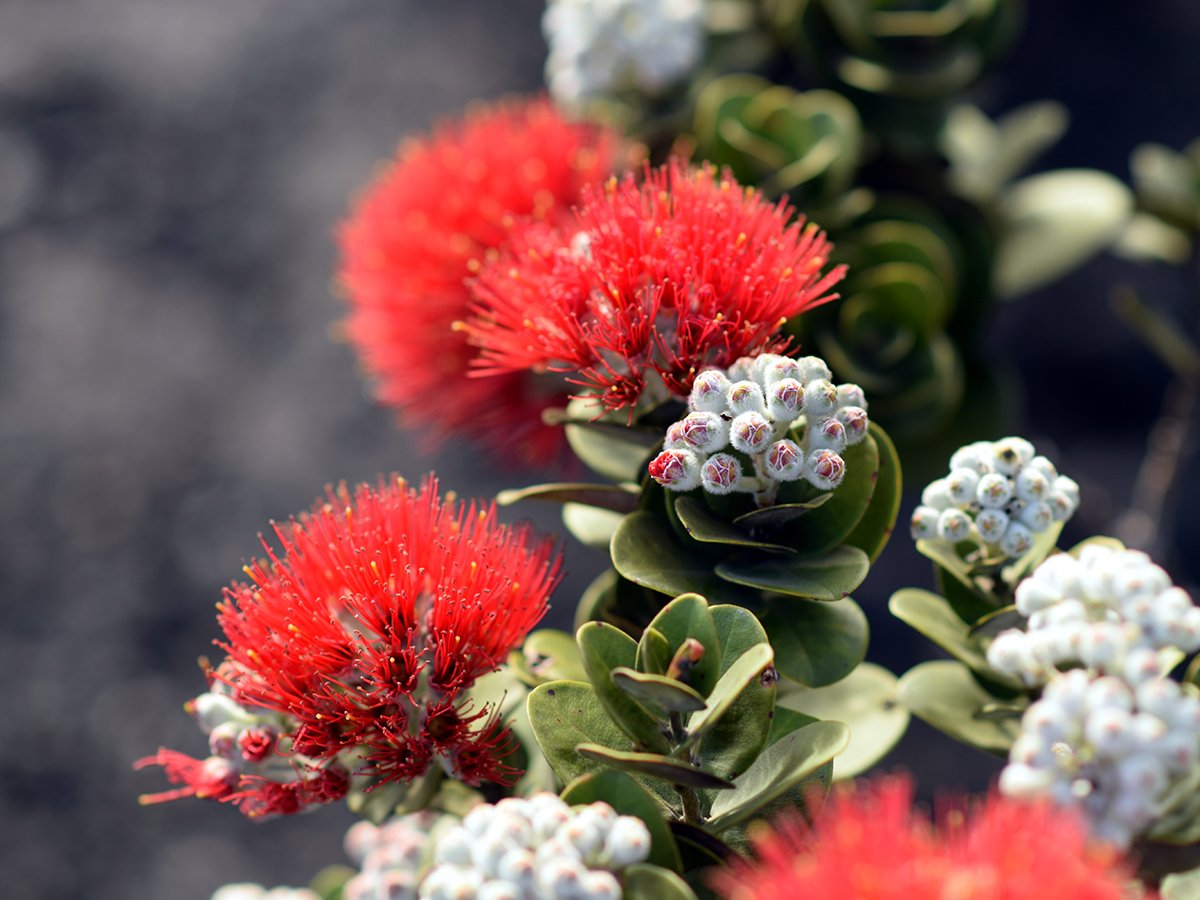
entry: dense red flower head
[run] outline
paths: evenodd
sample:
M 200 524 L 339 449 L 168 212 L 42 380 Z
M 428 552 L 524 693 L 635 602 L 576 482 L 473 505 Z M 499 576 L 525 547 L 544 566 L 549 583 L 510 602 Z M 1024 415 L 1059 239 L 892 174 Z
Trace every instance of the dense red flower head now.
M 474 351 L 452 325 L 468 314 L 469 292 L 463 282 L 478 261 L 503 242 L 515 218 L 527 216 L 538 222 L 563 219 L 585 184 L 605 178 L 614 170 L 617 143 L 610 131 L 566 121 L 547 100 L 541 100 L 504 102 L 479 108 L 458 122 L 442 125 L 430 137 L 408 141 L 358 201 L 339 231 L 342 259 L 339 278 L 348 295 L 349 315 L 344 328 L 367 373 L 376 380 L 379 400 L 398 410 L 402 424 L 420 433 L 432 447 L 452 436 L 479 436 L 543 461 L 554 454 L 562 440 L 560 431 L 541 425 L 541 409 L 562 404 L 566 392 L 559 387 L 536 383 L 527 372 L 481 381 L 466 377 Z
M 487 374 L 521 371 L 574 371 L 573 381 L 599 393 L 607 410 L 631 406 L 651 381 L 660 380 L 670 394 L 685 396 L 697 372 L 707 367 L 726 368 L 743 356 L 782 351 L 787 343 L 777 335 L 784 321 L 836 296 L 826 293 L 842 277 L 843 268 L 822 272 L 831 248 L 822 232 L 800 219 L 789 222 L 793 210 L 784 202 L 769 204 L 761 195 L 706 166 L 695 170 L 676 160 L 636 181 L 632 177 L 587 189 L 572 226 L 558 228 L 532 223 L 515 232 L 497 258 L 484 267 L 473 287 L 477 302 L 467 328 L 480 353 L 476 371 Z
M 513 773 L 501 762 L 508 749 L 508 734 L 489 709 L 473 708 L 462 694 L 476 678 L 497 668 L 543 614 L 558 576 L 559 560 L 551 542 L 535 540 L 528 530 L 498 524 L 494 509 L 440 499 L 433 478 L 416 491 L 399 479 L 379 486 L 331 489 L 310 514 L 274 529 L 283 549 L 245 568 L 253 583 L 231 586 L 218 610 L 238 702 L 284 713 L 297 725 L 288 737 L 293 753 L 326 760 L 353 748 L 365 757 L 367 769 L 389 780 L 406 780 L 423 774 L 435 760 L 464 781 L 502 780 Z
M 949 809 L 935 827 L 925 816 L 913 813 L 913 788 L 907 779 L 895 777 L 835 794 L 811 829 L 797 817 L 784 817 L 752 835 L 757 862 L 740 862 L 713 875 L 713 887 L 728 900 L 752 900 L 763 897 L 811 897 L 826 900 L 1025 900 L 1032 897 L 1053 897 L 1059 900 L 1123 900 L 1130 875 L 1110 849 L 1088 844 L 1084 826 L 1074 815 L 1045 803 L 1017 802 L 995 795 L 973 810 Z

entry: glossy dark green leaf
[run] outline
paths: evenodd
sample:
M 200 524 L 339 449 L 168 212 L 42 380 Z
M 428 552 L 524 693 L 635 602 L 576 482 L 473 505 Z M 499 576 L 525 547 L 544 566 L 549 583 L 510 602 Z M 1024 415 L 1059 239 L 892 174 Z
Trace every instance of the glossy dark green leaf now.
M 617 750 L 597 744 L 581 743 L 575 748 L 579 755 L 612 768 L 662 780 L 674 785 L 708 789 L 728 789 L 733 786 L 729 781 L 692 765 L 688 762 L 665 755 Z
M 741 557 L 719 564 L 715 570 L 722 579 L 759 590 L 825 601 L 835 601 L 846 597 L 864 581 L 869 571 L 869 562 L 866 553 L 856 547 L 842 546 L 818 556 L 799 556 L 777 557 L 768 559 Z
M 864 551 L 873 564 L 887 544 L 894 530 L 901 504 L 902 478 L 899 456 L 892 440 L 877 423 L 871 422 L 870 433 L 875 440 L 879 456 L 879 469 L 875 492 L 862 518 L 843 542 Z
M 685 494 L 674 498 L 674 509 L 682 525 L 690 538 L 701 543 L 723 544 L 732 547 L 746 547 L 769 551 L 789 553 L 793 552 L 789 547 L 757 540 L 744 531 L 715 515 L 701 499 Z
M 689 686 L 681 682 L 664 676 L 642 673 L 630 668 L 621 667 L 611 671 L 613 683 L 621 690 L 653 712 L 661 714 L 664 719 L 671 713 L 688 713 L 706 709 L 706 700 Z
M 873 767 L 893 748 L 906 731 L 910 718 L 908 710 L 899 700 L 897 678 L 885 668 L 869 663 L 863 663 L 841 681 L 823 688 L 806 688 L 785 682 L 781 683 L 775 715 L 796 710 L 818 719 L 834 719 L 844 722 L 850 728 L 850 740 L 846 750 L 837 756 L 834 767 L 834 776 L 839 780 L 853 778 Z
M 717 833 L 751 819 L 761 810 L 786 793 L 831 760 L 846 747 L 849 741 L 849 729 L 841 722 L 816 722 L 792 732 L 767 748 L 747 771 L 735 781 L 733 790 L 723 792 L 714 799 L 706 827 Z
M 711 550 L 705 550 L 698 543 L 696 553 L 690 552 L 678 544 L 667 525 L 652 512 L 640 510 L 625 517 L 614 534 L 611 545 L 613 565 L 621 575 L 635 583 L 672 597 L 691 591 L 699 592 L 713 601 L 744 605 L 757 601 L 756 594 L 721 579 L 714 572 Z
M 721 676 L 707 698 L 707 705 L 693 714 L 688 722 L 688 745 L 701 739 L 733 708 L 736 702 L 749 687 L 758 682 L 764 670 L 771 666 L 774 656 L 771 646 L 764 642 L 751 647 L 739 656 Z
M 614 770 L 606 770 L 582 776 L 566 786 L 561 795 L 562 800 L 572 806 L 601 802 L 609 804 L 618 814 L 635 816 L 645 823 L 651 835 L 651 849 L 647 863 L 678 871 L 681 867 L 680 855 L 673 836 L 663 817 L 663 810 L 659 802 L 628 775 Z
M 702 744 L 702 758 L 707 769 L 730 778 L 740 775 L 753 761 L 761 750 L 770 724 L 776 691 L 774 681 L 760 678 L 746 688 L 727 715 L 712 729 Z M 721 676 L 749 649 L 768 640 L 767 634 L 754 614 L 740 607 L 719 605 L 709 607 L 722 651 Z
M 853 671 L 865 658 L 869 636 L 867 617 L 850 597 L 833 603 L 785 599 L 773 600 L 761 618 L 775 652 L 775 667 L 783 676 L 811 687 L 819 687 L 835 683 Z
M 901 677 L 899 685 L 900 698 L 912 713 L 955 739 L 997 755 L 1006 756 L 1019 731 L 1019 722 L 1013 719 L 990 719 L 979 715 L 986 705 L 1006 700 L 985 690 L 966 667 L 957 661 L 938 660 L 919 664 Z
M 638 643 L 614 626 L 601 622 L 591 622 L 580 628 L 577 634 L 583 665 L 596 697 L 619 728 L 638 746 L 664 753 L 669 749 L 660 722 L 633 697 L 614 683 L 612 673 L 616 668 L 633 666 L 636 656 Z
M 732 522 L 735 526 L 757 537 L 769 536 L 775 529 L 783 528 L 796 519 L 820 508 L 832 498 L 832 493 L 823 493 L 810 500 L 802 502 L 783 503 L 755 510 L 736 517 Z
M 644 864 L 635 864 L 625 869 L 622 878 L 623 883 L 622 896 L 627 900 L 697 900 L 696 894 L 680 876 L 668 869 Z
M 652 621 L 651 626 L 664 636 L 673 656 L 690 638 L 696 641 L 704 648 L 700 658 L 691 663 L 684 680 L 702 696 L 708 696 L 716 683 L 721 664 L 721 649 L 708 604 L 704 597 L 694 593 L 684 593 L 672 600 Z
M 880 465 L 879 447 L 869 434 L 862 442 L 846 449 L 842 454 L 846 466 L 844 479 L 841 485 L 831 493 L 831 499 L 818 508 L 778 529 L 772 536 L 772 540 L 793 547 L 801 554 L 819 554 L 840 546 L 853 531 L 863 517 L 875 493 Z
M 530 694 L 526 703 L 530 721 L 539 746 L 554 772 L 562 783 L 568 783 L 582 775 L 602 768 L 597 762 L 578 753 L 575 748 L 581 744 L 618 748 L 628 747 L 629 739 L 618 729 L 590 685 L 580 682 L 560 681 L 538 686 Z
M 636 489 L 617 486 L 586 483 L 549 483 L 502 491 L 496 495 L 496 503 L 501 506 L 508 506 L 526 500 L 538 500 L 562 503 L 573 502 L 625 514 L 637 508 L 638 493 Z

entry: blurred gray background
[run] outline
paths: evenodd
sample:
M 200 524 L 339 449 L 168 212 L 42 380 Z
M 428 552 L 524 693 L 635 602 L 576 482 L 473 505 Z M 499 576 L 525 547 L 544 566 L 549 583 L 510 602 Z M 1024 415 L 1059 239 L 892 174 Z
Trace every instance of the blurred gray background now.
M 393 469 L 414 477 L 436 466 L 447 486 L 478 496 L 546 473 L 500 474 L 458 452 L 422 457 L 368 400 L 349 349 L 329 339 L 340 312 L 329 286 L 336 261 L 330 235 L 350 196 L 403 135 L 478 98 L 538 89 L 541 73 L 540 0 L 421 2 L 413 0 L 0 0 L 0 684 L 0 897 L 200 900 L 229 880 L 303 884 L 326 862 L 342 861 L 339 838 L 352 817 L 340 808 L 258 825 L 217 804 L 186 802 L 138 809 L 135 795 L 163 787 L 159 773 L 132 773 L 129 762 L 163 744 L 200 755 L 204 743 L 180 705 L 204 687 L 194 660 L 213 648 L 213 606 L 269 521 L 305 509 L 328 481 L 368 479 Z M 1020 428 L 1085 484 L 1085 509 L 1071 537 L 1102 530 L 1122 504 L 1168 377 L 1112 318 L 1104 301 L 1113 280 L 1135 276 L 1165 310 L 1196 315 L 1195 285 L 1102 259 L 1054 289 L 996 311 L 988 351 L 1015 367 L 1027 402 Z M 1108 5 L 1071 1 L 1034 8 L 1025 42 L 982 100 L 993 113 L 1047 95 L 1070 105 L 1075 125 L 1046 164 L 1096 166 L 1126 177 L 1128 152 L 1144 139 L 1180 146 L 1200 132 L 1200 9 L 1187 0 Z M 901 670 L 930 650 L 885 617 L 885 599 L 894 587 L 928 583 L 925 568 L 901 538 L 858 595 L 875 628 L 872 657 Z M 914 769 L 926 797 L 938 784 L 981 789 L 995 764 L 916 727 L 890 762 Z M 1193 584 L 1200 578 L 1200 480 L 1193 464 L 1179 484 L 1184 507 L 1172 554 L 1177 579 Z M 569 581 L 559 595 L 556 622 L 568 621 L 578 589 L 603 562 L 568 544 Z

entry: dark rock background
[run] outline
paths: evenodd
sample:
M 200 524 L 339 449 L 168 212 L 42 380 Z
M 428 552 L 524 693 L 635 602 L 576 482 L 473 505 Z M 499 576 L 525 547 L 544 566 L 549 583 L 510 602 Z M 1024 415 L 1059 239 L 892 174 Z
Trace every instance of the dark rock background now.
M 158 774 L 131 772 L 129 762 L 163 744 L 199 753 L 202 740 L 179 705 L 203 687 L 195 663 L 215 635 L 212 603 L 256 546 L 266 522 L 306 508 L 327 481 L 367 479 L 393 469 L 414 476 L 436 466 L 446 485 L 479 496 L 536 476 L 498 474 L 464 451 L 422 457 L 366 397 L 349 350 L 328 337 L 340 311 L 328 288 L 336 259 L 329 236 L 351 193 L 404 134 L 477 98 L 538 89 L 544 49 L 539 33 L 540 0 L 369 3 L 349 0 L 4 0 L 0 5 L 0 668 L 0 877 L 3 896 L 18 898 L 206 898 L 217 885 L 235 880 L 303 884 L 323 863 L 341 860 L 339 837 L 352 818 L 340 808 L 259 826 L 216 804 L 182 803 L 138 809 L 136 794 L 161 788 Z M 1076 537 L 1104 529 L 1122 505 L 1168 379 L 1162 368 L 1111 318 L 1105 299 L 1114 280 L 1137 278 L 1156 306 L 1196 317 L 1196 283 L 1103 259 L 1050 290 L 997 310 L 987 339 L 991 354 L 1014 367 L 1027 403 L 1021 429 L 1085 484 L 1085 513 L 1071 528 Z M 1034 3 L 1026 39 L 983 99 L 993 112 L 1048 95 L 1071 106 L 1074 128 L 1045 164 L 1100 167 L 1126 177 L 1128 152 L 1145 139 L 1179 147 L 1200 132 L 1200 10 L 1187 0 L 1132 4 Z M 904 539 L 896 541 L 859 595 L 875 626 L 872 656 L 901 671 L 929 649 L 886 618 L 884 602 L 894 587 L 926 583 L 927 571 Z M 981 789 L 996 764 L 917 726 L 891 760 L 916 771 L 925 797 L 939 784 Z M 1200 581 L 1200 478 L 1193 457 L 1179 485 L 1180 524 L 1168 564 L 1179 581 Z M 601 562 L 571 545 L 557 619 L 565 622 L 578 589 Z

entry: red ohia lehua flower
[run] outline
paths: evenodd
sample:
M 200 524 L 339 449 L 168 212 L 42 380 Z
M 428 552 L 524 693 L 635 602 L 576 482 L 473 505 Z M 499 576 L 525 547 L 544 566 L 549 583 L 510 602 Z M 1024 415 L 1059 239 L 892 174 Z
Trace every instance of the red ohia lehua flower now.
M 822 232 L 800 219 L 789 222 L 792 210 L 784 201 L 771 205 L 756 191 L 739 186 L 728 173 L 720 175 L 709 165 L 694 170 L 677 160 L 647 173 L 641 184 L 631 177 L 586 189 L 572 226 L 556 228 L 534 223 L 516 230 L 497 258 L 486 265 L 472 287 L 477 301 L 466 327 L 480 351 L 476 372 L 489 375 L 527 370 L 576 372 L 570 379 L 596 393 L 608 411 L 632 406 L 650 384 L 659 381 L 673 396 L 686 396 L 697 373 L 708 367 L 726 368 L 743 356 L 786 350 L 788 342 L 777 334 L 785 320 L 836 297 L 827 291 L 844 275 L 843 266 L 823 273 L 831 247 Z
M 1046 803 L 1018 802 L 994 795 L 974 809 L 951 807 L 935 823 L 913 810 L 913 789 L 909 779 L 891 776 L 870 784 L 837 792 L 810 829 L 798 816 L 785 816 L 751 834 L 757 862 L 743 861 L 713 874 L 713 889 L 729 900 L 750 900 L 763 897 L 818 897 L 824 900 L 1025 900 L 1051 896 L 1060 900 L 1123 900 L 1131 874 L 1110 847 L 1087 844 L 1087 830 L 1073 814 Z
M 396 409 L 403 424 L 417 431 L 430 448 L 452 437 L 473 436 L 521 454 L 529 461 L 546 461 L 561 447 L 561 432 L 541 424 L 542 409 L 561 405 L 567 391 L 518 372 L 483 381 L 466 377 L 474 351 L 453 324 L 467 315 L 470 297 L 464 281 L 484 257 L 503 242 L 515 218 L 555 222 L 565 217 L 587 183 L 604 179 L 614 170 L 617 142 L 613 134 L 600 128 L 566 121 L 547 100 L 503 102 L 479 108 L 458 122 L 442 125 L 429 137 L 405 142 L 394 160 L 363 193 L 339 231 L 342 260 L 339 279 L 348 296 L 349 312 L 344 328 L 366 371 L 376 382 L 379 401 Z
M 228 587 L 218 613 L 228 659 L 213 675 L 222 694 L 208 694 L 198 719 L 244 721 L 250 710 L 276 714 L 284 729 L 270 748 L 303 770 L 294 783 L 249 774 L 239 778 L 218 761 L 200 762 L 166 750 L 140 763 L 162 765 L 181 789 L 146 799 L 150 802 L 190 794 L 238 803 L 249 814 L 295 811 L 308 803 L 333 800 L 346 793 L 344 762 L 385 781 L 416 779 L 434 766 L 469 784 L 510 781 L 517 772 L 504 762 L 512 740 L 493 709 L 474 707 L 464 693 L 480 675 L 495 670 L 546 611 L 548 597 L 558 579 L 560 558 L 551 541 L 536 539 L 529 530 L 498 524 L 494 508 L 440 499 L 433 477 L 415 491 L 402 480 L 333 490 L 308 514 L 274 529 L 282 550 L 266 545 L 268 557 L 244 567 L 251 581 Z M 274 735 L 256 732 L 226 741 L 248 761 L 259 755 Z M 217 746 L 221 725 L 210 732 L 210 746 Z

